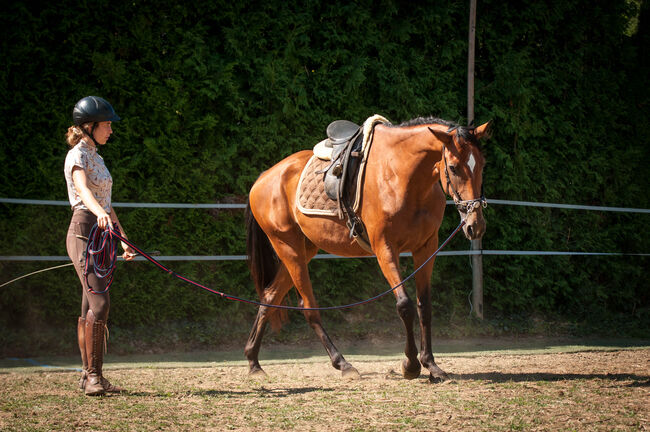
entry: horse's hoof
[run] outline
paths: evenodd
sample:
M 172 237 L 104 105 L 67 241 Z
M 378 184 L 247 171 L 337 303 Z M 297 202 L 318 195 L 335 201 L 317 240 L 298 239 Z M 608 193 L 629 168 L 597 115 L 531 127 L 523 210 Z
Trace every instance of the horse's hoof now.
M 258 367 L 259 368 L 251 368 L 249 371 L 248 376 L 249 378 L 258 379 L 263 379 L 267 377 L 267 376 L 266 372 L 262 369 Z
M 431 374 L 429 376 L 429 381 L 434 384 L 438 384 L 443 382 L 447 380 L 447 376 L 446 375 L 442 376 Z
M 421 368 L 420 364 L 416 362 L 416 367 L 411 369 L 408 368 L 406 364 L 408 360 L 404 359 L 401 364 L 402 368 L 402 373 L 404 378 L 410 380 L 418 378 L 420 376 Z
M 429 381 L 432 383 L 441 383 L 447 380 L 448 380 L 448 375 L 441 369 L 438 366 L 434 365 L 433 367 L 429 368 L 430 370 Z
M 342 378 L 345 380 L 357 380 L 361 378 L 361 377 L 357 369 L 353 367 L 348 368 L 342 371 Z

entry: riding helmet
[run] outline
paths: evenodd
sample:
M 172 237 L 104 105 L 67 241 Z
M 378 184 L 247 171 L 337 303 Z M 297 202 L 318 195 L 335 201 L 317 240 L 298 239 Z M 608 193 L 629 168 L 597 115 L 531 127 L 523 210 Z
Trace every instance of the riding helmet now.
M 108 101 L 100 97 L 94 96 L 88 96 L 79 100 L 76 104 L 73 110 L 73 124 L 78 126 L 82 124 L 92 122 L 115 121 L 119 121 L 120 117 L 115 112 L 113 108 Z

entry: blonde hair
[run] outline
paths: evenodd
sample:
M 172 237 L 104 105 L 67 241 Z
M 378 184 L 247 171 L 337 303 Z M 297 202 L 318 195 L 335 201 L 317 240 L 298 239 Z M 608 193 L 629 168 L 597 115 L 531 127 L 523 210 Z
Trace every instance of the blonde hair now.
M 68 130 L 65 136 L 67 142 L 70 148 L 76 146 L 83 137 L 88 134 L 87 127 L 90 123 L 86 123 L 80 126 L 74 125 L 68 128 Z

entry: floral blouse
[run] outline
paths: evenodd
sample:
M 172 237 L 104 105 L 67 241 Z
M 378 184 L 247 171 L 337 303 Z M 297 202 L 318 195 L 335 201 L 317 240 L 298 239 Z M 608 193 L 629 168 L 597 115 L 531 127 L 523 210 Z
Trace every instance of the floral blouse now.
M 85 172 L 87 180 L 87 185 L 93 195 L 106 212 L 110 214 L 111 208 L 112 178 L 106 166 L 102 157 L 98 154 L 94 145 L 88 144 L 85 140 L 81 140 L 76 146 L 70 149 L 65 160 L 64 172 L 67 185 L 68 194 L 70 203 L 73 210 L 80 209 L 88 210 L 75 187 L 72 177 L 72 171 L 75 166 L 82 168 Z

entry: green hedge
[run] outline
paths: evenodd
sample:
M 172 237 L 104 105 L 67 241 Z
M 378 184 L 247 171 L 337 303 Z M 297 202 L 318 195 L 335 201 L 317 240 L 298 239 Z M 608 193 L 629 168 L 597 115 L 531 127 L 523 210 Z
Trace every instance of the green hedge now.
M 66 200 L 62 169 L 67 147 L 63 139 L 75 101 L 89 93 L 107 98 L 122 117 L 109 144 L 101 151 L 114 178 L 114 202 L 245 202 L 248 190 L 261 171 L 293 152 L 313 146 L 323 136 L 328 122 L 342 117 L 358 122 L 377 112 L 396 122 L 427 114 L 465 123 L 468 1 L 432 2 L 273 2 L 198 1 L 184 7 L 172 1 L 99 1 L 80 7 L 76 1 L 38 7 L 16 1 L 1 11 L 0 104 L 0 197 Z M 476 64 L 476 121 L 495 120 L 495 135 L 486 145 L 485 191 L 488 198 L 648 208 L 648 6 L 640 1 L 554 0 L 543 2 L 478 1 Z M 485 313 L 490 317 L 542 316 L 571 322 L 633 322 L 642 331 L 648 330 L 647 258 L 523 257 L 485 257 Z M 515 207 L 492 205 L 486 211 L 488 230 L 483 243 L 486 249 L 647 252 L 646 215 Z M 157 323 L 210 322 L 226 314 L 249 325 L 254 309 L 218 300 L 174 281 L 143 262 L 119 266 L 111 314 L 113 324 L 126 329 Z M 242 211 L 135 209 L 117 209 L 128 234 L 138 244 L 166 255 L 243 254 L 246 247 Z M 33 277 L 0 290 L 0 326 L 21 330 L 45 321 L 56 328 L 75 320 L 79 305 L 79 285 L 70 269 Z M 64 239 L 70 212 L 63 208 L 1 204 L 0 209 L 0 255 L 65 255 Z M 315 291 L 324 305 L 346 302 L 381 291 L 387 285 L 369 259 L 313 263 Z M 472 283 L 467 258 L 439 258 L 433 279 L 435 312 L 443 325 L 468 314 L 467 295 Z M 253 298 L 254 292 L 244 262 L 174 263 L 175 270 L 226 292 Z M 0 262 L 1 281 L 45 265 Z M 440 236 L 450 233 L 459 217 L 449 208 Z M 467 241 L 455 240 L 451 248 L 466 249 Z M 384 303 L 379 309 L 395 312 Z

